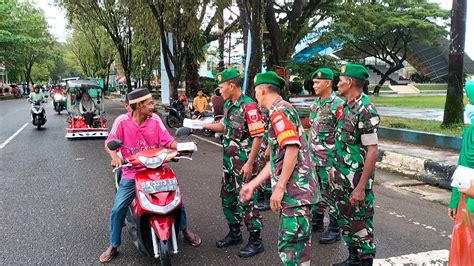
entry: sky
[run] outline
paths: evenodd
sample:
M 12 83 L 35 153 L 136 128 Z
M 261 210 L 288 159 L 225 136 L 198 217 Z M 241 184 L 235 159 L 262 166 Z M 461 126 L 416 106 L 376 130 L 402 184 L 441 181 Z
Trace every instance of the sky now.
M 49 24 L 49 29 L 52 34 L 57 40 L 61 42 L 65 42 L 68 36 L 69 32 L 66 28 L 67 26 L 67 21 L 65 11 L 59 7 L 55 5 L 54 0 L 32 0 L 32 3 L 37 7 L 42 9 Z M 470 25 L 474 25 L 474 1 L 470 0 L 472 1 L 467 1 L 467 19 L 466 23 L 467 27 L 466 34 L 465 51 L 470 57 L 474 59 L 474 34 L 469 34 Z M 447 9 L 451 9 L 452 0 L 430 0 L 430 2 L 439 3 L 442 8 Z

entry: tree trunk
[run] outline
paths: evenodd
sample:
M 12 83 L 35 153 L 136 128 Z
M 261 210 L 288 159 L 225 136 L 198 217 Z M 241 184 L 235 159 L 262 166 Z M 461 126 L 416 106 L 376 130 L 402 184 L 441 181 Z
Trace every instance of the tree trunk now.
M 261 33 L 262 11 L 262 5 L 260 0 L 253 0 L 252 3 L 251 20 L 250 24 L 251 36 L 251 48 L 252 52 L 248 68 L 245 92 L 245 94 L 251 96 L 253 99 L 255 96 L 255 91 L 253 88 L 253 81 L 256 74 L 261 70 L 262 54 L 262 40 Z
M 382 76 L 378 83 L 375 87 L 373 93 L 374 95 L 378 96 L 381 88 L 391 74 L 403 68 L 403 65 L 396 65 L 394 66 L 389 68 Z
M 193 97 L 197 95 L 197 93 L 201 88 L 200 84 L 199 83 L 199 79 L 198 66 L 196 62 L 190 62 L 188 61 L 186 65 L 186 95 L 189 97 Z
M 249 20 L 251 20 L 249 15 L 248 12 L 248 2 L 243 0 L 237 0 L 237 4 L 239 9 L 240 16 L 239 17 L 243 38 L 244 51 L 244 55 L 243 62 L 246 62 L 246 56 L 248 41 L 248 32 L 250 25 Z M 255 1 L 257 2 L 252 2 L 252 4 L 255 4 L 260 1 Z M 260 12 L 261 14 L 261 9 Z
M 110 65 L 108 65 L 106 72 L 105 82 L 104 87 L 104 96 L 105 94 L 108 90 L 109 81 L 110 71 Z
M 219 60 L 218 67 L 218 71 L 220 72 L 224 71 L 224 53 L 225 47 L 224 38 L 224 18 L 223 20 L 224 13 L 224 9 L 222 9 L 222 13 L 220 17 L 218 19 L 218 24 L 219 30 L 221 33 L 221 34 L 218 39 L 218 56 Z
M 451 39 L 449 59 L 448 82 L 448 87 L 445 105 L 444 116 L 442 125 L 447 126 L 463 122 L 463 91 L 464 83 L 463 70 L 464 48 L 466 24 L 466 12 L 467 0 L 453 0 L 452 6 L 451 29 Z

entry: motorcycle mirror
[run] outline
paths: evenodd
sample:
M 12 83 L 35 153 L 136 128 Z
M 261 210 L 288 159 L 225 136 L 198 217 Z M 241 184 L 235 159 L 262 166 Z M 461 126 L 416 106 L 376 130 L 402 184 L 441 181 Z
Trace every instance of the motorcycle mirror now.
M 113 139 L 107 143 L 107 147 L 111 150 L 113 151 L 116 150 L 122 146 L 122 144 L 121 140 L 117 139 Z
M 176 129 L 175 133 L 175 137 L 177 138 L 189 136 L 191 133 L 192 132 L 190 128 L 185 127 L 181 127 L 177 129 Z

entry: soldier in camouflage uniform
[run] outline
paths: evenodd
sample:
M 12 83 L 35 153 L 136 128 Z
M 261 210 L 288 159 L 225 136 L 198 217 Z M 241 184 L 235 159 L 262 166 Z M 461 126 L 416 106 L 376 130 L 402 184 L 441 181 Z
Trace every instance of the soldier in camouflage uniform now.
M 267 162 L 269 157 L 268 140 L 269 113 L 267 109 L 261 107 L 262 120 L 264 124 L 265 132 L 262 141 L 261 147 L 258 154 L 254 173 L 257 174 L 263 169 Z M 258 207 L 259 211 L 266 211 L 270 209 L 270 199 L 272 190 L 271 189 L 271 183 L 269 179 L 259 187 L 257 191 L 258 199 Z
M 216 123 L 205 125 L 207 129 L 223 132 L 223 166 L 224 172 L 223 176 L 221 194 L 223 211 L 230 229 L 229 233 L 221 240 L 217 241 L 216 246 L 221 248 L 242 243 L 242 235 L 240 229 L 242 218 L 250 234 L 248 244 L 241 248 L 238 255 L 242 257 L 250 257 L 264 251 L 263 243 L 260 237 L 260 232 L 262 227 L 261 218 L 257 205 L 256 193 L 250 202 L 246 203 L 239 202 L 238 197 L 243 183 L 249 182 L 254 172 L 256 159 L 261 143 L 264 132 L 264 127 L 260 111 L 256 103 L 249 97 L 242 94 L 240 73 L 235 69 L 228 69 L 218 75 L 219 90 L 226 101 L 224 105 L 224 116 L 220 123 Z
M 256 97 L 260 106 L 270 110 L 270 116 L 271 126 L 269 126 L 268 139 L 270 150 L 270 160 L 258 176 L 242 188 L 240 196 L 241 202 L 251 199 L 254 190 L 267 179 L 271 178 L 272 192 L 270 203 L 272 211 L 280 213 L 278 248 L 280 260 L 285 265 L 310 265 L 312 228 L 311 223 L 311 208 L 318 200 L 318 186 L 314 173 L 314 168 L 310 158 L 307 140 L 297 112 L 292 105 L 282 99 L 279 94 L 280 89 L 284 87 L 286 81 L 273 71 L 257 74 L 255 82 Z
M 367 84 L 368 72 L 362 65 L 348 64 L 341 68 L 340 79 L 338 86 L 339 93 L 348 100 L 340 108 L 342 113 L 337 122 L 334 160 L 333 164 L 335 171 L 330 174 L 330 183 L 332 184 L 338 210 L 340 214 L 339 224 L 342 230 L 342 237 L 349 249 L 349 258 L 345 261 L 336 265 L 372 265 L 376 250 L 374 239 L 373 219 L 374 211 L 373 205 L 374 195 L 372 189 L 378 142 L 377 131 L 379 123 L 379 116 L 374 106 L 367 95 L 361 92 Z
M 343 105 L 344 101 L 335 94 L 332 89 L 334 74 L 332 70 L 327 68 L 320 68 L 312 74 L 314 84 L 313 86 L 315 93 L 318 97 L 311 106 L 310 119 L 310 129 L 309 140 L 312 160 L 315 168 L 321 190 L 322 198 L 313 210 L 313 231 L 324 232 L 324 217 L 325 213 L 329 208 L 329 214 L 330 222 L 328 228 L 320 237 L 320 243 L 325 244 L 330 244 L 340 240 L 340 229 L 337 222 L 338 215 L 332 190 L 328 183 L 328 173 L 331 167 L 327 165 L 328 150 L 334 150 L 336 121 L 339 114 L 337 113 L 338 107 Z

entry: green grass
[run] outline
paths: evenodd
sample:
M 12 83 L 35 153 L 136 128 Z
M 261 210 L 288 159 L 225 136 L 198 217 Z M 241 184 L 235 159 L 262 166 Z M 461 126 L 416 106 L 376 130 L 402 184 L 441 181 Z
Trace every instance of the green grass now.
M 421 91 L 433 90 L 446 91 L 447 91 L 447 84 L 414 84 L 415 87 Z
M 372 97 L 371 99 L 373 103 L 377 106 L 400 107 L 423 108 L 435 108 L 444 109 L 445 101 L 447 96 L 409 96 L 407 97 Z
M 384 85 L 382 86 L 380 91 L 394 91 L 390 89 L 388 85 Z M 369 91 L 371 91 L 371 93 L 374 89 L 376 85 L 375 84 L 371 84 L 370 86 L 369 84 Z
M 397 128 L 414 130 L 426 132 L 437 133 L 445 135 L 453 136 L 457 137 L 461 136 L 462 131 L 467 125 L 461 124 L 450 127 L 445 128 L 441 126 L 441 122 L 433 120 L 411 119 L 399 117 L 385 116 L 381 116 L 381 126 L 393 128 Z

